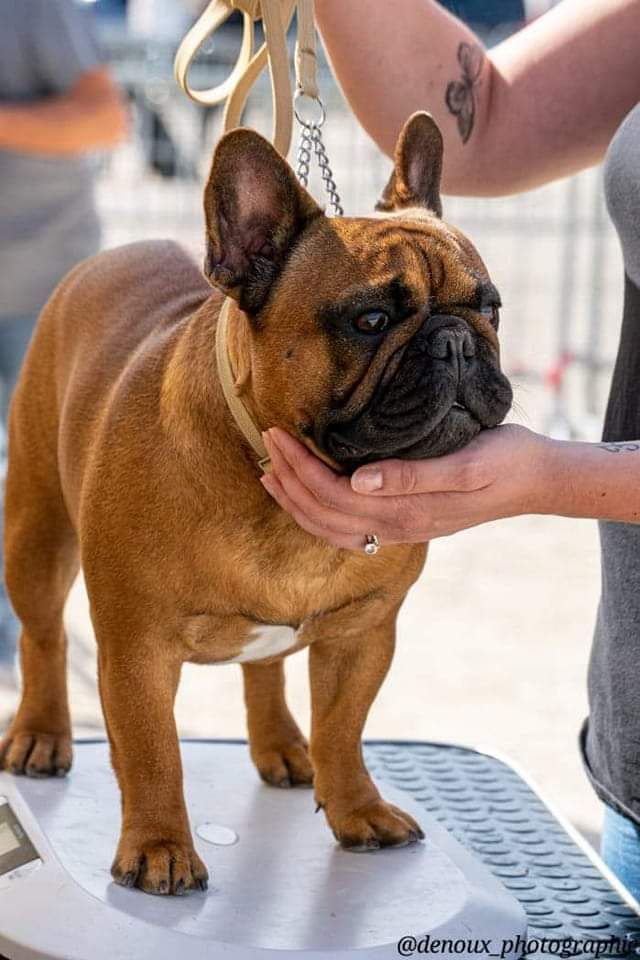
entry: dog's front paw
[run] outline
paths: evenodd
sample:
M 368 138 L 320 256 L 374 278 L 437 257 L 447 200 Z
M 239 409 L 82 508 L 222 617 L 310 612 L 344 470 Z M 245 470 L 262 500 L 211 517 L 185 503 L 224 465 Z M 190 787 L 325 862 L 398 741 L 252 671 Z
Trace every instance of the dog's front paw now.
M 25 729 L 21 730 L 14 724 L 0 743 L 0 769 L 5 769 L 16 775 L 24 775 L 35 778 L 43 778 L 57 776 L 65 776 L 71 767 L 72 759 L 71 736 Z
M 311 786 L 314 778 L 314 772 L 308 753 L 307 745 L 303 739 L 286 742 L 277 746 L 271 745 L 263 747 L 252 745 L 251 755 L 261 777 L 268 784 L 283 788 L 298 786 Z
M 182 895 L 191 890 L 206 890 L 208 885 L 208 870 L 190 843 L 170 840 L 137 841 L 126 836 L 121 839 L 111 871 L 114 882 L 126 887 L 137 887 L 147 893 L 158 895 Z
M 337 839 L 343 848 L 355 852 L 374 850 L 386 847 L 401 847 L 425 838 L 424 834 L 418 823 L 408 814 L 381 798 L 377 798 L 354 810 L 348 811 L 337 810 L 331 803 L 324 808 L 328 821 Z

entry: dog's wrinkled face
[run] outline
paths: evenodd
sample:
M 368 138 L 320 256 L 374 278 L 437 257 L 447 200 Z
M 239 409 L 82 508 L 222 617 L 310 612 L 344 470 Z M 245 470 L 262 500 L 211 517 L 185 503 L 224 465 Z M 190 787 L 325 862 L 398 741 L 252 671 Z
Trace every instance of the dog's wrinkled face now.
M 205 270 L 210 281 L 236 299 L 247 316 L 251 396 L 262 421 L 286 427 L 326 459 L 348 471 L 365 462 L 390 457 L 416 458 L 442 455 L 466 445 L 481 429 L 498 425 L 511 407 L 512 391 L 500 368 L 497 336 L 499 296 L 471 242 L 440 219 L 441 136 L 432 118 L 421 112 L 408 120 L 397 145 L 394 171 L 378 205 L 380 213 L 369 218 L 327 218 L 297 181 L 285 161 L 257 134 L 241 129 L 225 136 L 217 148 L 205 197 L 208 245 Z

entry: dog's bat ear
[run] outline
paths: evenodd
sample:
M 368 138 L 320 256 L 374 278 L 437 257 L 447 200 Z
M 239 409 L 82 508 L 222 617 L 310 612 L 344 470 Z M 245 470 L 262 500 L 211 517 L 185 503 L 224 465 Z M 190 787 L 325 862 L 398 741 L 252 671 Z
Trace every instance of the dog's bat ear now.
M 204 272 L 210 283 L 238 301 L 241 308 L 251 315 L 256 313 L 265 302 L 292 245 L 308 224 L 323 213 L 311 196 L 298 182 L 288 163 L 262 136 L 251 130 L 239 128 L 225 135 L 216 148 L 204 196 L 207 238 Z
M 416 112 L 406 122 L 397 141 L 394 156 L 394 170 L 375 208 L 386 212 L 414 206 L 426 207 L 438 217 L 442 217 L 442 206 L 440 196 L 440 186 L 443 157 L 443 140 L 440 130 L 432 116 L 426 112 Z

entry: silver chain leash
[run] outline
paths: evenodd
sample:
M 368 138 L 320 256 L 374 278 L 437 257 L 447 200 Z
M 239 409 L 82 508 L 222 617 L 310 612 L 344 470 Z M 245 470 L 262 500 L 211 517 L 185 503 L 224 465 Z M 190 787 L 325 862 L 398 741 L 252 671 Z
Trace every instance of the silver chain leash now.
M 323 187 L 335 216 L 343 216 L 344 213 L 322 137 L 321 129 L 326 119 L 326 113 L 324 105 L 319 97 L 307 97 L 300 90 L 295 94 L 294 105 L 296 119 L 301 126 L 296 158 L 296 175 L 303 187 L 308 187 L 312 154 L 314 154 L 323 182 Z M 307 100 L 314 103 L 319 110 L 319 115 L 314 119 L 305 119 L 301 111 L 301 101 L 303 97 Z

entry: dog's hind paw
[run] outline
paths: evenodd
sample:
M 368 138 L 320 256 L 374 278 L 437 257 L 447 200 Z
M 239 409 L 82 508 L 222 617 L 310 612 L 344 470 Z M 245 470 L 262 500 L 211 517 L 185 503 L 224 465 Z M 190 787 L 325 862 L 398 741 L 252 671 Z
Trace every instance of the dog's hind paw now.
M 191 890 L 206 890 L 208 885 L 208 871 L 203 862 L 190 844 L 165 840 L 138 843 L 123 837 L 110 872 L 115 882 L 124 887 L 137 887 L 143 891 L 155 895 L 183 895 Z
M 0 743 L 0 769 L 4 769 L 16 775 L 24 775 L 35 778 L 43 778 L 66 775 L 72 765 L 72 745 L 70 736 L 32 731 L 10 731 Z

